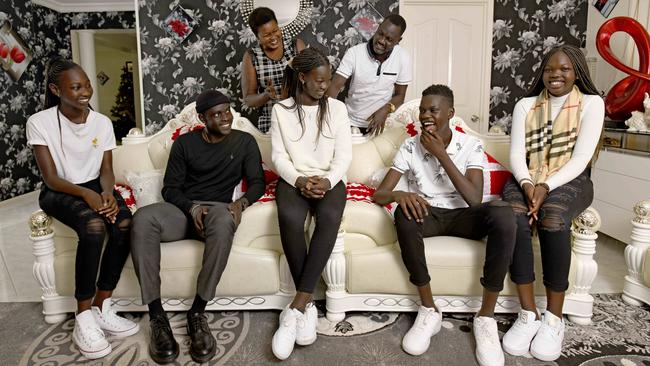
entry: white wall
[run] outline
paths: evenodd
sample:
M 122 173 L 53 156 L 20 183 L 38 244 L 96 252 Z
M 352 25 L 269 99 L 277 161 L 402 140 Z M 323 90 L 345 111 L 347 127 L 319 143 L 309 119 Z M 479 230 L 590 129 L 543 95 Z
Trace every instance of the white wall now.
M 590 0 L 588 8 L 586 55 L 588 60 L 596 58 L 595 74 L 592 76 L 596 85 L 601 91 L 608 92 L 614 84 L 624 78 L 627 75 L 619 71 L 602 59 L 596 48 L 596 35 L 599 28 L 606 20 L 619 16 L 630 16 L 636 19 L 647 28 L 648 20 L 648 8 L 649 4 L 648 0 L 620 0 L 607 19 L 595 8 L 591 5 L 592 1 Z M 613 53 L 624 63 L 633 67 L 638 67 L 638 58 L 636 48 L 625 56 L 625 40 L 631 37 L 621 31 L 613 35 L 610 43 Z

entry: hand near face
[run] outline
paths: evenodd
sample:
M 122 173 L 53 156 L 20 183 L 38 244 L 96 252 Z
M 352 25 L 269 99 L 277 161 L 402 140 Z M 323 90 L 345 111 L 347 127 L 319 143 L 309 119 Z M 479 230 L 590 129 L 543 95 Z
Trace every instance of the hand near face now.
M 426 150 L 437 158 L 447 154 L 444 141 L 440 135 L 436 132 L 431 132 L 426 129 L 423 129 L 420 137 L 420 141 L 423 146 Z

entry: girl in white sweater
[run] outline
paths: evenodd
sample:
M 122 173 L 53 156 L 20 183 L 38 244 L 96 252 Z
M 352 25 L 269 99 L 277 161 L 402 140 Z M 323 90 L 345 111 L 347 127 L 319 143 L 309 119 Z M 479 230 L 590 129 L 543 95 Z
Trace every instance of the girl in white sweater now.
M 316 339 L 317 311 L 312 301 L 312 293 L 334 246 L 346 200 L 345 175 L 352 158 L 351 137 L 347 109 L 343 103 L 324 94 L 331 81 L 331 69 L 328 58 L 314 48 L 307 48 L 299 53 L 289 64 L 285 72 L 284 86 L 290 96 L 273 107 L 271 121 L 272 161 L 280 177 L 276 190 L 276 199 L 282 244 L 297 291 L 293 300 L 280 314 L 279 327 L 273 338 L 272 348 L 276 358 L 285 359 L 291 354 L 295 343 L 302 345 L 312 344 Z M 306 216 L 311 211 L 317 222 L 307 251 L 304 228 Z
M 533 356 L 544 361 L 552 361 L 560 356 L 564 332 L 562 308 L 567 287 L 571 255 L 570 231 L 572 220 L 589 206 L 593 199 L 593 187 L 590 177 L 591 162 L 596 153 L 604 117 L 604 103 L 590 77 L 584 55 L 574 46 L 564 45 L 552 49 L 546 54 L 528 96 L 517 103 L 513 112 L 510 159 L 514 177 L 504 186 L 503 199 L 511 204 L 516 215 L 518 230 L 512 265 L 510 269 L 511 278 L 517 285 L 522 310 L 516 322 L 503 338 L 503 350 L 514 355 L 525 355 L 529 350 Z M 541 319 L 535 306 L 534 289 L 534 264 L 531 237 L 532 226 L 536 228 L 539 235 L 544 284 L 546 288 L 547 307 Z

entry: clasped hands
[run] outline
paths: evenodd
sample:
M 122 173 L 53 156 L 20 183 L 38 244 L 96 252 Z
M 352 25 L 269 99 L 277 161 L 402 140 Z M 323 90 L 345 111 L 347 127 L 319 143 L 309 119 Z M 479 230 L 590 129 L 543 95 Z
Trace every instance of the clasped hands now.
M 541 206 L 545 200 L 548 194 L 548 190 L 544 186 L 540 185 L 534 185 L 528 182 L 525 182 L 522 187 L 524 191 L 528 206 L 529 225 L 531 225 L 538 220 L 538 212 Z
M 112 192 L 106 192 L 98 193 L 89 189 L 83 194 L 82 197 L 92 210 L 99 214 L 103 216 L 111 223 L 115 223 L 117 214 L 119 213 L 119 208 L 116 200 Z
M 331 187 L 329 179 L 316 176 L 302 176 L 296 179 L 295 185 L 300 191 L 303 196 L 307 198 L 314 199 L 322 199 L 326 193 Z
M 205 237 L 205 233 L 204 220 L 212 206 L 208 205 L 196 205 L 191 208 L 190 212 L 193 222 L 198 234 L 202 237 Z M 244 210 L 244 201 L 240 199 L 233 202 L 228 205 L 228 209 L 233 218 L 236 227 L 240 224 L 243 210 Z

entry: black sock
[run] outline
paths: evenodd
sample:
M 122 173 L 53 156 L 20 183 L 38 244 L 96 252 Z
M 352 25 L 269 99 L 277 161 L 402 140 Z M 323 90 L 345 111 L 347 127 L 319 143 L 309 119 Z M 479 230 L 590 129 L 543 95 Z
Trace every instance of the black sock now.
M 149 312 L 150 319 L 160 315 L 165 315 L 165 312 L 162 306 L 161 299 L 159 298 L 148 304 Z
M 207 305 L 207 301 L 203 300 L 198 294 L 196 294 L 193 302 L 191 307 L 188 312 L 191 314 L 199 313 L 203 313 L 204 312 Z

